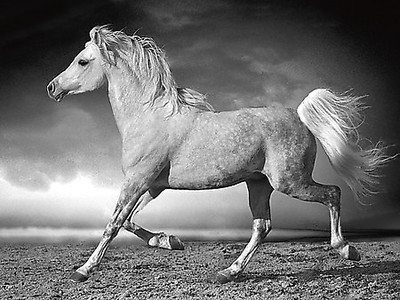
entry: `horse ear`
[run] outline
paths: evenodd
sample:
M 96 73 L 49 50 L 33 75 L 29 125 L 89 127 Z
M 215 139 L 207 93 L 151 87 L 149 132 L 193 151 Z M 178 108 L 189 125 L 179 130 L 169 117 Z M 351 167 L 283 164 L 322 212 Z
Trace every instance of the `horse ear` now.
M 94 41 L 96 45 L 100 47 L 102 43 L 101 40 L 100 33 L 97 31 L 94 36 Z
M 92 42 L 93 42 L 99 47 L 101 47 L 102 41 L 98 26 L 97 26 L 92 29 L 91 30 L 89 34 L 90 37 Z

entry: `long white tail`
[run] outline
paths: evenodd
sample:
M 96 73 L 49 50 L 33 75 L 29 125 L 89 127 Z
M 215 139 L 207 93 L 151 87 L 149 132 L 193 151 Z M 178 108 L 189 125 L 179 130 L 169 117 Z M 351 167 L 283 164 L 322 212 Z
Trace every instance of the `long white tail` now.
M 313 134 L 321 143 L 329 159 L 331 164 L 338 174 L 342 176 L 357 198 L 363 196 L 377 193 L 376 187 L 378 183 L 378 178 L 377 169 L 390 159 L 383 154 L 383 147 L 379 144 L 369 149 L 363 149 L 358 145 L 359 137 L 357 129 L 362 122 L 362 118 L 360 112 L 363 108 L 359 97 L 344 95 L 336 95 L 332 91 L 325 89 L 316 89 L 311 92 L 302 102 L 297 109 L 298 114 L 301 120 Z

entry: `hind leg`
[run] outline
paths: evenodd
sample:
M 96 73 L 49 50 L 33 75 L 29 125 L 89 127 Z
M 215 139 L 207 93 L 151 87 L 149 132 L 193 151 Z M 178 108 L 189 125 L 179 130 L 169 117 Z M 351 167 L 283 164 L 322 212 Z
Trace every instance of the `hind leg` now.
M 310 184 L 305 184 L 291 188 L 283 192 L 293 197 L 304 201 L 319 202 L 327 206 L 330 212 L 331 230 L 331 246 L 344 258 L 351 260 L 360 260 L 360 255 L 357 250 L 346 242 L 342 235 L 340 221 L 340 196 L 341 192 L 339 187 L 331 185 L 324 185 L 313 182 Z
M 271 230 L 271 229 L 269 198 L 273 190 L 266 177 L 265 177 L 260 180 L 250 180 L 246 181 L 249 195 L 249 205 L 252 213 L 253 219 L 252 235 L 249 242 L 239 257 L 233 262 L 231 266 L 219 272 L 216 279 L 221 283 L 225 283 L 234 280 L 245 268 L 259 246 Z
M 173 235 L 169 235 L 164 233 L 165 232 L 154 233 L 143 228 L 138 225 L 134 222 L 134 218 L 136 214 L 144 208 L 147 204 L 158 196 L 163 190 L 159 190 L 149 189 L 139 200 L 140 204 L 137 210 L 133 211 L 126 221 L 124 222 L 123 227 L 128 231 L 133 233 L 152 247 L 156 247 L 171 250 L 184 250 L 184 245 L 179 238 Z
M 331 246 L 338 251 L 340 255 L 344 258 L 351 260 L 360 261 L 361 257 L 356 248 L 348 244 L 343 237 L 341 232 L 340 217 L 340 200 L 338 205 L 330 204 L 325 204 L 329 207 L 331 226 Z

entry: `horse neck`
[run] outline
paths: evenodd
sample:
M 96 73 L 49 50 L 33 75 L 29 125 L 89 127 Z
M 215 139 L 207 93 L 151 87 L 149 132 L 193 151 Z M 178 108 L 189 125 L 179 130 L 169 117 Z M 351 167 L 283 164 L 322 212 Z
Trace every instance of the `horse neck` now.
M 118 128 L 123 139 L 128 134 L 132 134 L 133 128 L 142 128 L 145 123 L 150 121 L 157 117 L 155 114 L 160 114 L 160 112 L 156 112 L 147 108 L 150 97 L 148 90 L 132 73 L 127 67 L 121 66 L 110 68 L 106 74 L 108 81 L 108 89 L 109 99 Z

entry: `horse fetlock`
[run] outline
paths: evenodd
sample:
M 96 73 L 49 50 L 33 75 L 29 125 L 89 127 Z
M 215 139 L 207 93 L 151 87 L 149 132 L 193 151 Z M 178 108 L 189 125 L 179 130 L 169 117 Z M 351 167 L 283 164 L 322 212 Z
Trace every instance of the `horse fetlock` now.
M 153 236 L 153 237 L 149 239 L 148 244 L 151 247 L 156 247 L 164 249 L 173 250 L 182 250 L 184 249 L 184 245 L 180 240 L 179 238 L 173 235 L 167 235 L 164 233 L 160 233 Z
M 158 235 L 154 235 L 153 237 L 148 240 L 148 245 L 151 247 L 158 247 L 160 242 L 159 243 L 159 239 Z
M 331 247 L 334 249 L 338 250 L 340 253 L 341 249 L 342 249 L 347 245 L 347 241 L 346 243 L 343 239 L 333 238 L 331 238 Z
M 346 259 L 350 260 L 357 261 L 361 260 L 361 256 L 356 248 L 350 245 L 347 245 L 342 248 L 338 249 L 340 256 Z

